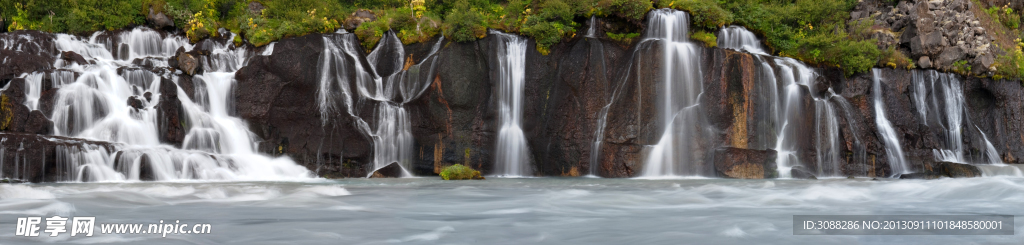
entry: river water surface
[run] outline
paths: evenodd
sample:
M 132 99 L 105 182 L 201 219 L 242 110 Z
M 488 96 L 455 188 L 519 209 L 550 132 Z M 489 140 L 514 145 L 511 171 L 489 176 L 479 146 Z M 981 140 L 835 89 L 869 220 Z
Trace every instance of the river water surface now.
M 631 179 L 563 178 L 491 179 L 480 181 L 444 181 L 434 178 L 316 180 L 305 182 L 188 182 L 0 184 L 0 244 L 24 244 L 44 242 L 84 244 L 96 243 L 153 244 L 390 244 L 395 243 L 428 244 L 837 244 L 1022 244 L 1022 222 L 1016 222 L 1016 236 L 795 236 L 792 230 L 792 215 L 942 214 L 979 214 L 1024 215 L 1024 178 L 989 177 L 968 179 L 908 180 L 829 179 L 825 180 Z M 96 216 L 96 223 L 206 223 L 212 224 L 211 234 L 127 234 L 101 234 L 98 224 L 93 237 L 70 237 L 67 232 L 52 238 L 40 228 L 40 237 L 14 236 L 17 217 L 70 217 Z

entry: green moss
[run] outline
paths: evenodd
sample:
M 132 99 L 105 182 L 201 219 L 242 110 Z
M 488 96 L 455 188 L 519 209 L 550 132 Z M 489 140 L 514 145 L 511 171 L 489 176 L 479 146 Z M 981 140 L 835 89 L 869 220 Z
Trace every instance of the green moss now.
M 733 22 L 733 18 L 731 13 L 721 8 L 717 1 L 699 0 L 665 0 L 659 2 L 659 7 L 664 8 L 672 8 L 685 11 L 691 14 L 692 22 L 696 27 L 708 30 L 714 30 L 722 26 Z
M 637 33 L 620 33 L 622 34 L 616 33 L 606 32 L 606 36 L 608 36 L 610 40 L 611 39 L 623 45 L 629 45 L 641 34 Z
M 879 61 L 877 65 L 882 66 L 894 68 L 908 69 L 912 69 L 916 68 L 915 62 L 905 55 L 904 53 L 900 52 L 893 47 L 890 47 L 886 50 L 881 50 Z
M 480 172 L 472 169 L 466 166 L 460 164 L 456 164 L 444 168 L 439 175 L 445 180 L 459 180 L 480 179 L 484 179 L 480 174 Z
M 0 118 L 0 130 L 9 130 L 10 124 L 13 118 L 13 106 L 10 100 L 6 94 L 0 94 L 0 115 L 3 118 Z
M 698 31 L 694 31 L 691 35 L 691 39 L 698 41 L 703 43 L 705 47 L 717 47 L 717 36 L 716 36 L 712 33 L 707 32 L 702 30 Z

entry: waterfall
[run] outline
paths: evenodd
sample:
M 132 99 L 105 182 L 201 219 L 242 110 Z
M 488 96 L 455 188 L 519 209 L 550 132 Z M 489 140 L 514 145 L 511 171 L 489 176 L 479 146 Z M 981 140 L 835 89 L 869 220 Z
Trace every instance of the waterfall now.
M 57 176 L 62 181 L 112 181 L 139 180 L 142 175 L 153 175 L 155 180 L 201 179 L 242 180 L 271 180 L 304 179 L 310 177 L 309 172 L 286 157 L 272 158 L 257 153 L 254 135 L 240 118 L 231 116 L 235 72 L 252 54 L 243 47 L 234 47 L 230 43 L 205 40 L 197 44 L 211 53 L 202 63 L 206 72 L 192 78 L 198 84 L 195 98 L 203 98 L 202 102 L 192 102 L 177 82 L 183 74 L 172 72 L 166 64 L 178 48 L 189 50 L 195 48 L 185 37 L 177 35 L 163 35 L 151 29 L 142 27 L 118 33 L 98 32 L 87 38 L 57 33 L 54 42 L 57 50 L 74 52 L 83 56 L 90 64 L 80 64 L 59 59 L 54 64 L 55 70 L 25 74 L 27 105 L 31 110 L 39 109 L 39 93 L 48 79 L 50 87 L 57 89 L 50 118 L 54 121 L 55 135 L 118 143 L 119 148 L 113 151 L 96 145 L 70 146 L 59 145 L 56 149 L 58 167 L 68 170 L 69 176 Z M 186 131 L 183 146 L 179 148 L 161 143 L 159 134 L 166 133 L 160 130 L 157 106 L 162 103 L 180 103 L 182 108 L 180 117 Z M 179 102 L 161 101 L 161 86 L 170 86 L 177 90 Z M 139 100 L 142 108 L 133 107 L 124 101 Z
M 402 169 L 404 178 L 414 176 L 408 171 L 412 168 L 414 139 L 412 133 L 412 122 L 404 104 L 417 98 L 425 92 L 436 74 L 437 53 L 444 38 L 438 40 L 428 56 L 419 63 L 407 67 L 403 66 L 404 50 L 400 42 L 393 32 L 388 32 L 377 47 L 366 57 L 361 57 L 359 43 L 354 34 L 344 33 L 324 34 L 324 50 L 321 54 L 318 65 L 318 86 L 317 99 L 323 125 L 327 124 L 334 115 L 340 114 L 353 120 L 360 131 L 370 137 L 373 142 L 373 164 L 368 176 L 375 171 L 392 163 L 398 163 Z M 358 115 L 355 109 L 357 100 L 374 105 L 373 115 Z M 391 69 L 382 77 L 377 70 L 379 64 L 382 69 Z M 350 91 L 354 86 L 356 91 Z
M 965 97 L 961 83 L 954 74 L 940 73 L 936 71 L 922 71 L 914 70 L 912 74 L 912 92 L 913 104 L 925 126 L 938 127 L 936 131 L 942 140 L 942 148 L 932 150 L 937 161 L 964 163 L 1002 163 L 998 153 L 980 128 L 974 127 L 982 136 L 985 150 L 981 156 L 965 156 L 967 149 L 964 145 L 963 137 L 965 128 L 970 128 L 968 120 Z
M 881 77 L 881 70 L 875 67 L 872 71 L 873 84 L 872 91 L 874 108 L 876 115 L 876 123 L 878 131 L 878 136 L 885 146 L 886 152 L 886 158 L 890 164 L 891 170 L 894 175 L 904 174 L 909 172 L 899 140 L 895 130 L 886 117 L 881 85 L 880 83 Z
M 699 163 L 704 154 L 700 153 L 698 141 L 705 139 L 701 136 L 707 128 L 698 98 L 703 91 L 698 45 L 688 42 L 688 16 L 685 12 L 666 9 L 660 9 L 649 12 L 649 23 L 645 38 L 661 42 L 663 65 L 660 71 L 663 77 L 659 88 L 660 92 L 659 117 L 663 132 L 658 143 L 651 148 L 642 173 L 642 177 L 663 177 L 683 175 L 710 175 L 711 168 Z
M 722 28 L 719 34 L 717 44 L 719 48 L 731 49 L 739 51 L 744 51 L 755 54 L 768 55 L 764 49 L 759 39 L 751 32 L 745 28 L 740 26 L 727 26 L 729 27 Z
M 490 33 L 495 36 L 497 40 L 498 87 L 496 96 L 499 102 L 498 118 L 500 125 L 499 127 L 494 174 L 498 176 L 520 177 L 532 175 L 532 166 L 530 166 L 530 154 L 524 133 L 522 129 L 523 99 L 523 92 L 525 84 L 525 55 L 527 46 L 525 37 L 493 31 Z
M 594 38 L 596 37 L 596 32 L 597 26 L 596 28 L 597 23 L 596 16 L 592 15 L 588 23 L 589 23 L 588 29 L 586 33 L 585 37 Z

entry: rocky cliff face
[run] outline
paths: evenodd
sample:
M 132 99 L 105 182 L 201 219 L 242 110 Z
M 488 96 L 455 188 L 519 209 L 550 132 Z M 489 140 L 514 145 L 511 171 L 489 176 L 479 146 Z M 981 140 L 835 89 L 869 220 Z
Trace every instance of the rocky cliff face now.
M 966 61 L 963 65 L 972 67 L 971 71 L 975 74 L 988 74 L 993 71 L 997 52 L 1002 52 L 992 45 L 994 38 L 974 14 L 981 13 L 980 7 L 968 0 L 926 1 L 901 1 L 895 6 L 888 6 L 879 1 L 868 0 L 860 2 L 851 15 L 851 22 L 869 26 L 873 38 L 877 39 L 879 48 L 884 50 L 892 47 L 910 56 L 916 63 L 919 68 L 949 71 L 957 68 L 954 63 L 960 61 Z
M 712 174 L 746 177 L 775 177 L 774 167 L 762 159 L 784 159 L 804 173 L 846 176 L 892 176 L 894 171 L 878 123 L 874 93 L 880 93 L 883 109 L 911 171 L 930 170 L 931 166 L 952 160 L 975 163 L 998 162 L 1017 163 L 1024 152 L 1024 88 L 1019 81 L 1001 81 L 922 70 L 881 69 L 878 76 L 868 73 L 845 77 L 839 69 L 815 68 L 809 84 L 792 84 L 790 98 L 780 98 L 786 80 L 797 75 L 787 59 L 717 48 L 697 48 L 702 90 L 699 97 L 702 131 L 691 138 L 695 164 L 712 167 Z M 498 39 L 491 37 L 468 43 L 439 41 L 408 45 L 381 41 L 386 47 L 367 55 L 361 48 L 350 54 L 353 61 L 330 70 L 324 67 L 325 41 L 350 38 L 352 34 L 318 34 L 280 40 L 268 56 L 254 56 L 236 73 L 234 91 L 235 111 L 258 137 L 261 153 L 289 157 L 322 177 L 366 177 L 373 169 L 378 137 L 370 134 L 367 128 L 378 128 L 381 102 L 397 104 L 407 112 L 412 140 L 410 173 L 421 175 L 434 175 L 447 165 L 462 164 L 490 173 L 494 165 L 497 134 Z M 667 80 L 659 70 L 665 68 L 661 42 L 638 42 L 627 48 L 603 38 L 579 37 L 552 47 L 550 55 L 540 55 L 530 40 L 526 53 L 523 125 L 535 174 L 543 176 L 575 176 L 632 177 L 639 176 L 654 145 L 658 144 L 665 126 L 658 123 L 661 84 Z M 29 154 L 46 164 L 29 168 L 23 177 L 35 181 L 52 180 L 46 175 L 58 175 L 51 156 L 58 145 L 84 145 L 113 148 L 112 144 L 71 139 L 61 140 L 39 136 L 52 133 L 53 124 L 46 116 L 53 107 L 54 88 L 42 88 L 38 110 L 27 109 L 23 73 L 37 71 L 54 72 L 51 64 L 58 58 L 80 63 L 74 53 L 58 54 L 46 34 L 32 32 L 0 33 L 0 40 L 22 49 L 0 49 L 0 59 L 13 64 L 0 67 L 0 76 L 8 85 L 0 114 L 5 135 L 3 159 L 33 162 L 11 152 L 42 151 Z M 976 62 L 989 54 L 987 36 L 964 15 L 950 14 L 971 5 L 948 0 L 938 5 L 927 2 L 901 4 L 892 9 L 858 9 L 853 18 L 871 18 L 888 30 L 903 29 L 901 37 L 879 45 L 895 45 L 921 59 L 930 59 L 941 69 L 948 69 L 952 61 L 967 59 Z M 422 92 L 396 92 L 394 103 L 354 97 L 325 114 L 320 96 L 325 71 L 341 74 L 371 62 L 376 75 L 387 78 L 411 70 L 428 70 L 412 80 L 422 81 Z M 181 145 L 186 131 L 180 102 L 157 105 L 162 144 Z M 195 99 L 196 85 L 189 76 L 179 76 L 182 95 L 166 80 L 160 90 L 160 101 L 178 101 L 178 95 Z M 179 53 L 170 66 L 181 67 L 180 58 L 190 54 L 199 64 L 206 54 L 199 44 L 195 50 Z M 780 152 L 781 119 L 797 127 Z M 756 159 L 747 164 L 735 164 L 721 159 Z M 16 39 L 22 34 L 37 37 L 38 42 Z M 353 83 L 339 90 L 358 91 L 361 86 Z M 19 173 L 4 167 L 4 177 Z M 876 78 L 880 83 L 879 90 L 873 87 Z M 799 112 L 784 114 L 782 108 Z

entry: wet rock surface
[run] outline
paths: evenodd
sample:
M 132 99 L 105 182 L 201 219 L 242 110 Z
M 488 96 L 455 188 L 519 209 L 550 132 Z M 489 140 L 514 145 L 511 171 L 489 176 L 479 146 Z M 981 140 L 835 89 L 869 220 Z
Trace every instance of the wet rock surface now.
M 254 56 L 248 64 L 236 73 L 237 89 L 234 93 L 238 115 L 247 121 L 250 128 L 263 141 L 259 143 L 259 151 L 276 156 L 290 156 L 293 160 L 325 177 L 366 177 L 372 160 L 372 141 L 346 112 L 327 115 L 331 118 L 322 118 L 316 99 L 319 83 L 317 78 L 319 57 L 324 48 L 321 35 L 308 35 L 302 37 L 285 39 L 275 44 L 275 52 L 270 56 Z
M 716 150 L 714 163 L 716 172 L 719 177 L 743 179 L 762 179 L 777 178 L 776 163 L 777 153 L 773 150 L 753 150 L 728 147 L 729 148 L 720 148 Z
M 402 170 L 400 165 L 396 162 L 388 165 L 382 168 L 375 170 L 370 176 L 370 178 L 398 178 L 402 177 Z
M 32 182 L 74 181 L 78 178 L 66 163 L 73 159 L 74 154 L 83 149 L 103 149 L 108 152 L 112 152 L 119 148 L 118 144 L 57 136 L 46 136 L 29 133 L 22 133 L 0 132 L 0 156 L 3 166 L 0 173 L 4 178 L 8 178 Z

